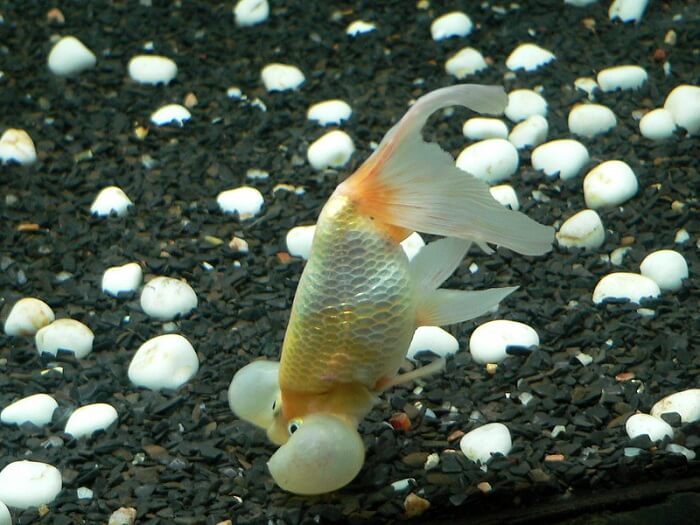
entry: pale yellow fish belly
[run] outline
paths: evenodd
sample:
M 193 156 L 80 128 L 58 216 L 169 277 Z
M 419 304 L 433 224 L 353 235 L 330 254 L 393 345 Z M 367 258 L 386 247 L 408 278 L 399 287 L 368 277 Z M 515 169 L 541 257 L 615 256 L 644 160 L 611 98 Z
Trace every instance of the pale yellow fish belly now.
M 353 204 L 345 197 L 333 195 L 324 208 L 318 220 L 311 254 L 298 285 L 282 350 L 280 373 L 280 385 L 283 390 L 321 394 L 342 383 L 360 383 L 371 390 L 381 378 L 393 376 L 402 362 L 416 327 L 416 298 L 410 277 L 408 260 L 399 244 L 383 232 L 371 218 L 359 214 Z

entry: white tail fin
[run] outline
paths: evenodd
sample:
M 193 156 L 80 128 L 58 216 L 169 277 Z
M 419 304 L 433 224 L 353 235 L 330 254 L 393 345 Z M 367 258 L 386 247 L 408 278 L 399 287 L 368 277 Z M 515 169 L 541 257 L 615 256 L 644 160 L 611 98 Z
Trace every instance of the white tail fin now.
M 455 105 L 465 106 L 479 112 L 494 114 L 502 112 L 508 99 L 501 87 L 464 84 L 436 90 L 420 98 L 385 136 L 377 150 L 354 174 L 338 187 L 337 192 L 349 196 L 362 212 L 385 223 L 410 230 L 476 241 L 482 244 L 488 242 L 503 246 L 527 255 L 540 255 L 550 250 L 554 236 L 553 228 L 541 225 L 523 214 L 505 208 L 492 197 L 486 184 L 457 168 L 453 158 L 437 144 L 424 142 L 420 133 L 430 115 L 439 109 Z

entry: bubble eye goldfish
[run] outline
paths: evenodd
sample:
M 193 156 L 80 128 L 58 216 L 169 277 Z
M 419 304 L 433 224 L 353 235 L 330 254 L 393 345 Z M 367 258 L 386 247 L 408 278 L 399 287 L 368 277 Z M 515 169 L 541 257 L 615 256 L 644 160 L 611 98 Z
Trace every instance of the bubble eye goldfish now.
M 502 113 L 508 100 L 502 88 L 467 84 L 438 89 L 418 99 L 358 170 L 338 186 L 324 206 L 318 219 L 310 255 L 299 282 L 281 352 L 277 384 L 259 398 L 269 404 L 265 408 L 251 407 L 249 416 L 237 414 L 266 428 L 271 441 L 283 445 L 270 460 L 269 469 L 281 488 L 303 494 L 333 491 L 352 480 L 362 466 L 365 454 L 355 427 L 371 409 L 379 393 L 395 385 L 435 371 L 440 363 L 397 376 L 416 328 L 423 325 L 443 326 L 467 320 L 486 313 L 518 287 L 471 291 L 448 290 L 439 288 L 457 267 L 473 242 L 489 252 L 488 242 L 528 255 L 539 255 L 550 251 L 555 231 L 503 206 L 490 195 L 488 185 L 456 167 L 453 158 L 437 144 L 424 142 L 420 133 L 432 113 L 457 104 L 488 115 Z M 415 230 L 445 237 L 424 247 L 410 262 L 399 243 Z

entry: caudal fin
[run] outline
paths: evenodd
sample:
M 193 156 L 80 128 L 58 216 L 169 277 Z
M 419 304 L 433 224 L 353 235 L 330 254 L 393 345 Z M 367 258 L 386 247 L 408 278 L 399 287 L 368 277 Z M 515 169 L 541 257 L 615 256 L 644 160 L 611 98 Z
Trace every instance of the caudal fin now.
M 421 131 L 430 115 L 439 109 L 459 104 L 480 113 L 501 114 L 508 99 L 501 87 L 464 84 L 436 90 L 418 99 L 402 118 L 385 136 L 377 149 L 354 174 L 338 187 L 337 192 L 350 197 L 362 212 L 384 223 L 415 231 L 472 240 L 482 245 L 487 242 L 506 247 L 525 255 L 539 255 L 550 251 L 554 236 L 553 228 L 541 225 L 523 214 L 504 207 L 491 196 L 488 185 L 457 168 L 453 158 L 437 144 L 423 142 Z

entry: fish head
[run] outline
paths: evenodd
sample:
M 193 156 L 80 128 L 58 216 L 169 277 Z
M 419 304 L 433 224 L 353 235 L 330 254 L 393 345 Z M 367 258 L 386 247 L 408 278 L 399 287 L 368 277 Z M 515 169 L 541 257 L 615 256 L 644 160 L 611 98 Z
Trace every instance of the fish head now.
M 289 417 L 283 408 L 283 402 L 281 394 L 274 404 L 273 409 L 272 420 L 270 424 L 267 428 L 267 433 L 268 437 L 274 444 L 281 445 L 287 442 L 291 435 L 295 433 L 303 423 L 303 417 Z

